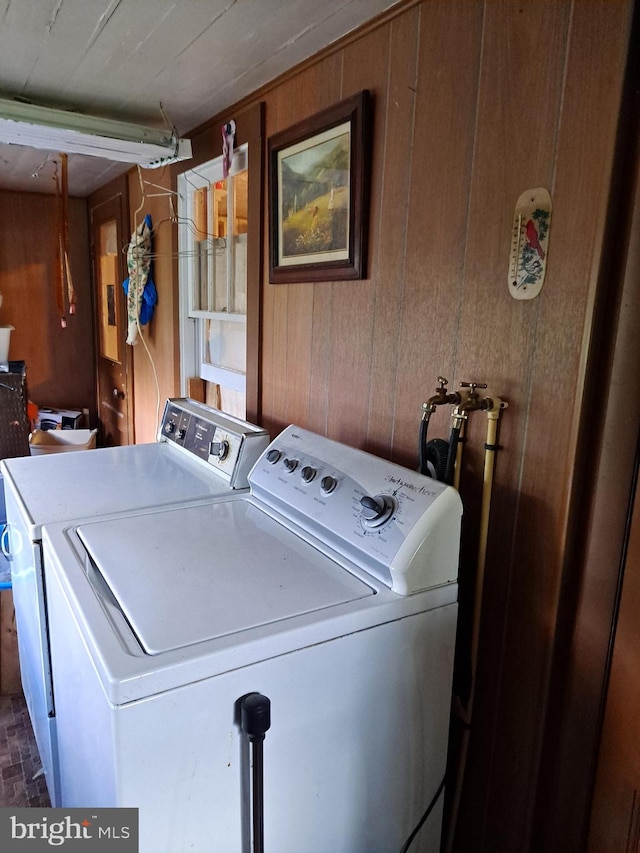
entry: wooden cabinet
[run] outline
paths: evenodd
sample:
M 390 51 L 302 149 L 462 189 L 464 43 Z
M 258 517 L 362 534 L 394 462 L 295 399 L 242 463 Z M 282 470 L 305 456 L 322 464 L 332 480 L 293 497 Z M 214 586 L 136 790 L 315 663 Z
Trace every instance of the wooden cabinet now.
M 15 615 L 11 590 L 1 590 L 0 595 L 0 694 L 4 695 L 17 693 L 21 691 Z

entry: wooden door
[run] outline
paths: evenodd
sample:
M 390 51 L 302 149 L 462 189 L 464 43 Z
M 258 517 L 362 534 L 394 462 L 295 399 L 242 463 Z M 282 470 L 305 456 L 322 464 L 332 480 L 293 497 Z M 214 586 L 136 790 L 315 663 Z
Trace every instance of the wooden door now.
M 640 853 L 640 669 L 638 662 L 640 651 L 640 503 L 636 489 L 614 645 L 592 810 L 588 849 L 590 853 Z
M 122 284 L 127 275 L 125 250 L 128 240 L 125 230 L 126 199 L 119 193 L 90 209 L 93 271 L 95 294 L 95 316 L 97 364 L 97 397 L 101 444 L 105 446 L 125 445 L 133 442 L 133 404 L 131 358 L 130 347 L 125 344 L 127 331 L 126 300 Z

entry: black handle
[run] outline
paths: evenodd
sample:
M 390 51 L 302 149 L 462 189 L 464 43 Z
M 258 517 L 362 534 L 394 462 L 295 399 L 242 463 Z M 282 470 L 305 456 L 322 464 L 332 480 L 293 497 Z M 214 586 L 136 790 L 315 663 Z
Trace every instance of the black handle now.
M 266 732 L 269 730 L 271 722 L 270 715 L 270 701 L 268 697 L 258 693 L 253 693 L 244 697 L 241 704 L 241 724 L 242 730 L 246 733 L 250 740 L 258 738 L 263 739 Z
M 263 743 L 265 735 L 271 724 L 270 708 L 271 704 L 269 698 L 259 693 L 253 693 L 244 697 L 241 702 L 241 729 L 247 736 L 252 746 L 252 819 L 253 853 L 264 853 L 264 801 L 263 778 Z

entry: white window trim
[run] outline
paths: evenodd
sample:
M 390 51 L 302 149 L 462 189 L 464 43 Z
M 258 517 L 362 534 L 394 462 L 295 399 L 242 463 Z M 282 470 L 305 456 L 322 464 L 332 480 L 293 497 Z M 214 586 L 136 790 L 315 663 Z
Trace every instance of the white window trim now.
M 222 178 L 222 156 L 191 170 L 180 173 L 177 180 L 179 225 L 178 230 L 179 260 L 178 265 L 179 287 L 179 322 L 180 384 L 182 396 L 188 394 L 188 379 L 198 375 L 207 381 L 223 385 L 238 391 L 246 392 L 246 377 L 243 373 L 206 364 L 204 359 L 205 345 L 202 332 L 205 319 L 219 319 L 246 323 L 246 315 L 194 310 L 192 306 L 193 266 L 197 261 L 193 248 L 191 217 L 193 196 L 196 191 Z M 230 176 L 248 169 L 248 145 L 244 144 L 235 150 Z

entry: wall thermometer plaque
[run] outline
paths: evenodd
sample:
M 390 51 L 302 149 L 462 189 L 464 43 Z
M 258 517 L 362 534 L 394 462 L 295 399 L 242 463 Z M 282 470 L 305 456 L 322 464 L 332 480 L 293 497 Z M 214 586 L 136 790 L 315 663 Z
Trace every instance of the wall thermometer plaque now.
M 518 199 L 514 214 L 508 280 L 509 291 L 515 299 L 523 300 L 535 298 L 541 291 L 544 281 L 546 270 L 551 212 L 551 196 L 546 188 L 537 188 L 524 192 Z

